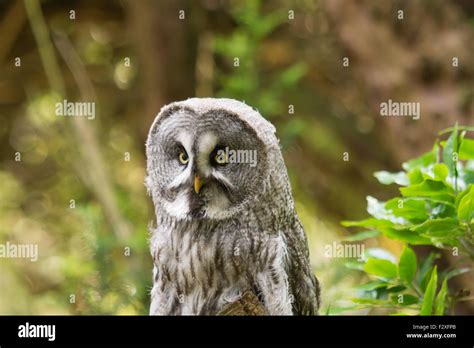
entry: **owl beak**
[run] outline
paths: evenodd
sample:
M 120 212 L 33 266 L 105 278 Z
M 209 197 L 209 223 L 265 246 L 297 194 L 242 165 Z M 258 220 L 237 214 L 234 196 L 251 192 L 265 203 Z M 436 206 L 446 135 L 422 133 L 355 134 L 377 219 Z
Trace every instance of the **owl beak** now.
M 199 176 L 197 175 L 195 175 L 194 178 L 194 189 L 197 194 L 198 194 L 202 186 L 202 182 Z

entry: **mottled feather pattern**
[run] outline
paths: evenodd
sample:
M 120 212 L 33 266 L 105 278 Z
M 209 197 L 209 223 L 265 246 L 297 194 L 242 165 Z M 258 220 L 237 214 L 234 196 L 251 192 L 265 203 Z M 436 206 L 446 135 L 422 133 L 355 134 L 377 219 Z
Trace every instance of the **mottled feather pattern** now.
M 306 237 L 295 211 L 288 178 L 274 127 L 254 110 L 245 104 L 229 99 L 194 99 L 170 104 L 161 110 L 151 129 L 147 144 L 147 177 L 146 184 L 155 204 L 156 227 L 151 229 L 150 247 L 154 263 L 154 284 L 151 293 L 152 301 L 150 313 L 160 315 L 216 315 L 230 303 L 237 301 L 250 291 L 258 297 L 268 315 L 316 315 L 319 304 L 319 285 L 311 269 Z M 257 168 L 238 166 L 223 169 L 216 181 L 224 177 L 237 186 L 236 190 L 222 188 L 222 184 L 208 184 L 207 191 L 195 198 L 187 181 L 178 187 L 176 193 L 167 189 L 172 178 L 182 174 L 186 170 L 176 167 L 175 162 L 168 161 L 168 143 L 179 138 L 178 129 L 191 129 L 186 133 L 195 145 L 189 152 L 196 151 L 196 159 L 199 155 L 200 139 L 210 134 L 220 136 L 234 146 L 258 148 L 259 159 Z M 204 218 L 194 218 L 182 207 L 174 206 L 180 193 L 202 202 Z M 241 139 L 244 132 L 246 137 Z

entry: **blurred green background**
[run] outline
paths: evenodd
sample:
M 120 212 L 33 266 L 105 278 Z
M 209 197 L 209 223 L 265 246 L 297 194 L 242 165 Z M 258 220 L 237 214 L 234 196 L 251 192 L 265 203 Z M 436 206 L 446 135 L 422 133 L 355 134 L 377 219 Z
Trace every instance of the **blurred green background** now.
M 145 172 L 144 142 L 151 122 L 163 104 L 195 96 L 227 97 L 246 101 L 277 126 L 297 205 L 297 209 L 309 238 L 313 267 L 323 286 L 323 310 L 353 297 L 351 285 L 361 281 L 343 266 L 345 260 L 324 257 L 324 245 L 338 241 L 349 233 L 339 225 L 339 220 L 364 218 L 367 194 L 383 199 L 392 196 L 396 189 L 379 186 L 371 173 L 381 169 L 397 171 L 400 163 L 430 149 L 439 131 L 456 123 L 474 125 L 473 83 L 474 71 L 474 3 L 468 0 L 372 1 L 250 1 L 54 0 L 3 0 L 0 4 L 0 243 L 39 244 L 39 260 L 0 259 L 0 314 L 148 314 L 152 263 L 148 248 L 148 225 L 153 219 L 153 209 L 143 184 Z M 378 105 L 388 99 L 421 102 L 421 119 L 380 117 Z M 55 116 L 55 103 L 63 100 L 96 102 L 96 119 Z M 398 256 L 401 245 L 381 237 L 367 246 L 386 248 Z M 457 281 L 472 285 L 473 277 L 465 275 Z M 460 313 L 474 313 L 472 300 Z M 453 66 L 453 58 L 458 58 L 459 66 Z M 430 251 L 418 248 L 420 254 Z

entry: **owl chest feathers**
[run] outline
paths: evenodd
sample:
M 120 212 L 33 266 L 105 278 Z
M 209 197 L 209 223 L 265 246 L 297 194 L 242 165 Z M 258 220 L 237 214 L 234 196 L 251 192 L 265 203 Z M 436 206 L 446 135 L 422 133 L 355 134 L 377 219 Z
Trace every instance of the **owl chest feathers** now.
M 266 278 L 272 279 L 286 287 L 285 256 L 286 248 L 281 236 L 277 234 L 257 233 L 235 222 L 222 225 L 199 222 L 190 222 L 171 226 L 161 226 L 154 231 L 151 240 L 152 254 L 154 261 L 154 286 L 152 292 L 151 314 L 216 314 L 225 304 L 235 301 L 244 291 L 251 290 L 258 294 L 266 289 L 260 289 L 259 279 Z

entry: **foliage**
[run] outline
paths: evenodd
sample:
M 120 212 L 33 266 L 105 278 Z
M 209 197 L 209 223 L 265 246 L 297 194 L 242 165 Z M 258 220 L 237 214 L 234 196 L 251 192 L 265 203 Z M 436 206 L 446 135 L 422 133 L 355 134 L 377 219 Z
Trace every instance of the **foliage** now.
M 275 11 L 268 14 L 261 14 L 261 1 L 248 1 L 231 8 L 231 15 L 238 25 L 231 35 L 217 35 L 214 42 L 214 49 L 217 54 L 223 56 L 229 63 L 229 71 L 221 71 L 220 80 L 221 87 L 218 96 L 243 100 L 248 104 L 256 107 L 267 117 L 283 112 L 284 108 L 282 98 L 289 89 L 293 88 L 306 73 L 307 67 L 303 62 L 297 62 L 279 72 L 270 75 L 266 74 L 259 58 L 263 41 L 275 30 L 287 20 L 285 13 L 281 11 Z
M 367 210 L 371 217 L 361 221 L 344 221 L 343 226 L 363 227 L 365 230 L 351 238 L 355 240 L 369 238 L 381 233 L 388 238 L 405 244 L 398 263 L 383 256 L 370 256 L 361 261 L 358 268 L 364 271 L 371 280 L 367 283 L 357 287 L 363 295 L 352 300 L 360 307 L 387 307 L 393 309 L 395 313 L 407 313 L 407 309 L 420 315 L 445 314 L 458 301 L 463 299 L 459 296 L 449 293 L 447 283 L 452 277 L 470 271 L 470 268 L 457 268 L 440 272 L 434 261 L 442 256 L 437 251 L 420 261 L 410 245 L 429 245 L 439 250 L 445 250 L 462 259 L 474 259 L 474 242 L 473 238 L 474 218 L 474 140 L 466 137 L 466 127 L 456 126 L 451 131 L 449 138 L 445 141 L 436 141 L 432 150 L 417 158 L 403 164 L 403 171 L 392 173 L 381 171 L 374 174 L 380 183 L 387 185 L 395 183 L 400 186 L 400 196 L 383 202 L 369 196 Z
M 469 4 L 454 1 L 437 7 L 421 1 L 410 5 L 412 22 L 405 20 L 403 28 L 394 24 L 391 3 L 361 2 L 353 6 L 330 1 L 228 1 L 63 1 L 3 1 L 2 6 L 1 52 L 0 129 L 0 242 L 37 243 L 40 256 L 36 263 L 18 259 L 0 259 L 0 314 L 147 314 L 152 264 L 147 241 L 147 223 L 153 219 L 153 207 L 142 182 L 145 174 L 144 142 L 151 122 L 162 104 L 192 96 L 219 96 L 245 100 L 275 124 L 291 180 L 296 207 L 308 237 L 312 265 L 323 287 L 323 306 L 337 299 L 351 297 L 353 283 L 360 283 L 359 273 L 348 274 L 342 259 L 329 259 L 319 250 L 339 237 L 336 222 L 348 216 L 361 216 L 364 207 L 358 203 L 376 184 L 368 173 L 413 151 L 411 140 L 416 139 L 416 146 L 426 146 L 433 128 L 468 122 L 468 110 L 472 97 L 473 62 L 469 44 L 474 36 L 473 28 L 462 25 L 469 17 Z M 398 121 L 380 121 L 377 98 L 366 98 L 374 95 L 405 99 L 424 94 L 437 102 L 424 110 L 423 120 L 412 124 L 409 132 L 399 134 Z M 87 122 L 95 135 L 84 140 L 77 139 L 75 118 L 55 116 L 55 103 L 65 97 L 73 101 L 80 99 L 84 88 L 96 103 L 97 118 Z M 51 63 L 42 64 L 40 50 L 53 49 L 61 69 L 54 81 L 63 80 L 65 96 L 51 90 L 45 71 L 51 70 Z M 21 9 L 23 4 L 40 3 L 47 29 L 35 30 Z M 118 238 L 106 208 L 112 203 L 131 229 L 128 238 Z M 372 227 L 368 232 L 349 237 L 353 242 L 382 234 Z M 104 180 L 111 186 L 112 200 L 99 199 Z M 446 66 L 446 57 L 465 57 L 458 68 Z M 101 153 L 105 175 L 89 159 Z M 432 40 L 443 36 L 447 29 L 460 40 Z M 400 246 L 396 240 L 383 240 L 387 249 Z M 341 57 L 350 56 L 350 67 L 343 67 Z M 429 42 L 435 42 L 437 49 L 425 54 Z M 77 20 L 70 20 L 69 12 L 76 7 Z M 178 19 L 181 9 L 186 11 L 186 20 Z M 37 32 L 43 39 L 51 42 L 36 43 Z M 350 161 L 340 160 L 345 152 L 350 153 Z M 381 256 L 368 249 L 369 257 Z M 372 32 L 373 40 L 367 40 L 366 32 Z M 438 273 L 438 288 L 444 276 Z M 96 147 L 91 147 L 91 139 L 97 139 Z M 424 263 L 418 260 L 417 274 Z M 363 270 L 364 263 L 352 265 Z M 233 66 L 236 56 L 241 64 Z M 295 20 L 288 17 L 291 8 Z M 294 114 L 286 109 L 294 105 Z M 8 23 L 16 23 L 14 31 Z M 21 57 L 21 67 L 15 64 Z

